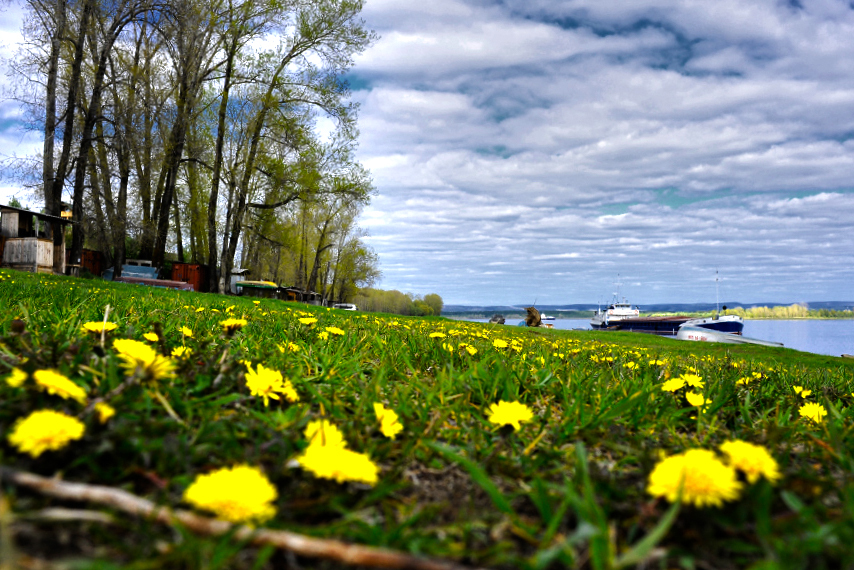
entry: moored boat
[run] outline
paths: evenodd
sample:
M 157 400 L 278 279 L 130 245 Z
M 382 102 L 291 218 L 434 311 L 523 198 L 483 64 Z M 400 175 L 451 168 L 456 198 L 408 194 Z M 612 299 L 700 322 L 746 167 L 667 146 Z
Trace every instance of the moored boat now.
M 675 338 L 680 340 L 684 340 L 706 342 L 714 342 L 732 344 L 753 344 L 774 347 L 784 347 L 782 343 L 746 337 L 739 334 L 733 334 L 689 324 L 685 324 L 679 328 Z

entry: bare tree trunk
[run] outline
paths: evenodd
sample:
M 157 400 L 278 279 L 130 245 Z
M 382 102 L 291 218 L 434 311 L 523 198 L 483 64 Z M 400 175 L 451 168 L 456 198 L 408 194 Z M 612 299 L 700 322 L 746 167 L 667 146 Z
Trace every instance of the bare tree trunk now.
M 45 96 L 45 115 L 42 183 L 46 212 L 56 212 L 60 211 L 60 205 L 54 203 L 53 185 L 55 181 L 54 172 L 54 153 L 56 126 L 56 98 L 57 80 L 61 47 L 61 41 L 66 32 L 67 6 L 66 0 L 57 0 L 54 16 L 55 28 L 51 33 L 51 49 L 48 62 L 48 69 Z M 58 234 L 63 234 L 60 224 L 47 224 L 47 237 L 51 238 Z M 59 271 L 63 260 L 56 259 L 61 255 L 60 248 L 54 248 L 54 259 L 53 263 L 54 271 Z

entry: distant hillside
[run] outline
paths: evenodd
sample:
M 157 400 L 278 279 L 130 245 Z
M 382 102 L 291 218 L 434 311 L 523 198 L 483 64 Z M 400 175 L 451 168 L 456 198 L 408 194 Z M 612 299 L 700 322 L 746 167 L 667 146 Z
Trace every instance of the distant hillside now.
M 524 307 L 530 305 L 521 304 L 517 305 L 499 305 L 493 306 L 445 305 L 442 311 L 443 316 L 457 314 L 490 316 L 497 313 L 502 314 L 525 314 Z M 688 313 L 707 311 L 712 311 L 716 308 L 714 303 L 676 303 L 662 304 L 645 304 L 639 307 L 643 312 Z M 541 312 L 567 317 L 571 315 L 564 313 L 574 313 L 580 317 L 588 315 L 597 309 L 597 304 L 585 304 L 551 305 L 536 305 Z M 850 310 L 854 305 L 854 301 L 822 301 L 818 302 L 799 303 L 810 309 Z M 742 303 L 730 301 L 720 303 L 730 308 L 743 308 L 789 306 L 793 303 L 766 302 L 752 303 Z

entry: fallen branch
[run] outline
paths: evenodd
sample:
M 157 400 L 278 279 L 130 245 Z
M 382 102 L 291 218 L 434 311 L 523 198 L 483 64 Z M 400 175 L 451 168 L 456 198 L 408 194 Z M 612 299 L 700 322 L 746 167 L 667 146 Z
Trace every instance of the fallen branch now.
M 48 496 L 77 501 L 86 501 L 108 506 L 141 517 L 150 518 L 167 525 L 178 523 L 197 533 L 218 536 L 228 533 L 232 528 L 232 524 L 221 520 L 200 516 L 188 511 L 171 509 L 157 505 L 150 501 L 122 490 L 110 487 L 68 482 L 0 466 L 0 477 L 21 486 L 28 487 Z M 260 528 L 256 529 L 241 525 L 233 535 L 239 540 L 245 540 L 255 545 L 271 545 L 301 556 L 330 559 L 347 564 L 381 568 L 416 570 L 460 570 L 464 567 L 452 563 L 430 560 L 387 549 L 350 544 L 336 540 L 315 538 L 287 531 Z

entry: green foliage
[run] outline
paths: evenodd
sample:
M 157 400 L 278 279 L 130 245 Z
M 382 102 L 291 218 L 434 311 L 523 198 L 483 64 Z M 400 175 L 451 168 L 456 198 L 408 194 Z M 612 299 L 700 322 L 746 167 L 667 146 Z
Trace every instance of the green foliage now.
M 854 552 L 854 361 L 775 348 L 689 343 L 633 333 L 545 330 L 383 314 L 350 313 L 283 302 L 181 292 L 2 270 L 0 278 L 0 396 L 0 465 L 66 480 L 120 488 L 173 508 L 188 508 L 181 495 L 197 476 L 240 463 L 260 467 L 279 492 L 275 517 L 265 526 L 409 552 L 468 565 L 502 568 L 833 568 L 846 567 Z M 0 484 L 10 512 L 7 534 L 20 554 L 80 568 L 276 568 L 288 565 L 286 555 L 224 537 L 211 538 L 117 513 L 112 523 L 46 521 L 43 508 L 58 507 L 96 511 L 106 507 L 51 499 L 3 480 Z M 778 462 L 783 477 L 774 485 L 761 478 L 721 508 L 699 508 L 654 498 L 647 493 L 648 477 L 661 458 L 690 449 L 714 450 L 731 438 L 764 446 Z M 381 468 L 375 486 L 320 479 L 297 465 L 306 446 L 305 425 L 323 417 L 339 428 L 351 450 L 366 454 Z M 34 458 L 11 446 L 7 436 L 20 419 L 39 409 L 59 410 L 80 418 L 87 428 L 82 439 Z M 125 337 L 149 343 L 163 357 L 183 346 L 193 350 L 190 358 L 175 358 L 175 376 L 156 380 L 128 377 L 111 341 Z M 82 405 L 38 389 L 31 374 L 42 369 L 55 369 L 86 390 L 89 402 L 104 397 L 117 413 L 104 424 Z M 279 371 L 294 387 L 300 401 L 271 400 L 268 407 L 246 388 L 246 361 Z M 688 372 L 702 376 L 709 407 L 700 412 L 679 392 L 662 392 L 662 382 Z M 522 402 L 535 414 L 517 430 L 489 422 L 489 407 L 500 400 Z M 394 409 L 404 429 L 393 440 L 381 434 L 373 403 Z M 103 322 L 107 305 L 116 330 L 102 337 L 81 331 L 83 322 Z M 829 414 L 818 424 L 799 415 L 804 401 L 823 405 Z M 230 335 L 219 324 L 228 317 L 246 319 L 246 326 Z M 29 375 L 19 388 L 5 382 L 13 366 Z M 305 567 L 335 567 L 308 560 Z M 812 391 L 805 398 L 793 386 Z M 143 340 L 154 331 L 158 341 Z

